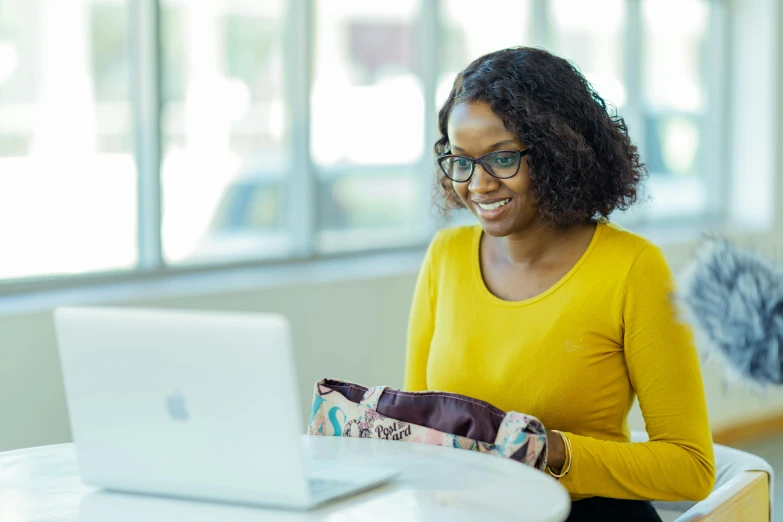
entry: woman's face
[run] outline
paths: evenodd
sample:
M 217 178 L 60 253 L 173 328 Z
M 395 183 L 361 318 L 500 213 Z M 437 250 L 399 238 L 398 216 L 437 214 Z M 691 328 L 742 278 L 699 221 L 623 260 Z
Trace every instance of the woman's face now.
M 530 190 L 530 180 L 527 162 L 523 156 L 518 173 L 509 179 L 497 179 L 486 172 L 482 166 L 477 163 L 473 175 L 469 181 L 464 183 L 452 182 L 456 192 L 465 206 L 478 217 L 484 232 L 493 237 L 504 237 L 521 230 L 535 220 L 537 213 L 536 206 Z M 454 105 L 450 115 L 448 125 L 448 136 L 452 154 L 467 156 L 475 159 L 490 152 L 500 150 L 525 150 L 525 144 L 506 128 L 501 118 L 497 116 L 486 102 L 467 102 Z M 498 203 L 506 202 L 498 208 L 488 208 L 485 206 Z

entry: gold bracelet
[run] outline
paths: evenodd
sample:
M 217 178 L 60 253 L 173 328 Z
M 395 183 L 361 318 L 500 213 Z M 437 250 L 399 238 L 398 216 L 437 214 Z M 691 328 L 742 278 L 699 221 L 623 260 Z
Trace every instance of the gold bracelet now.
M 566 436 L 562 432 L 555 430 L 549 430 L 558 434 L 562 439 L 564 443 L 565 451 L 565 455 L 564 464 L 561 469 L 561 473 L 557 474 L 553 472 L 551 467 L 547 466 L 547 468 L 551 476 L 558 479 L 563 477 L 568 474 L 570 470 L 572 461 L 572 452 L 570 442 Z

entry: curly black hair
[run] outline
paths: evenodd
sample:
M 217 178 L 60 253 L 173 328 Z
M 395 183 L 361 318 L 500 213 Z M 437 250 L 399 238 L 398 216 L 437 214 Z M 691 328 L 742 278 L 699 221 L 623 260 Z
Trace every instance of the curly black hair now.
M 523 141 L 531 151 L 526 155 L 531 181 L 531 189 L 541 218 L 553 226 L 566 228 L 600 216 L 607 217 L 616 209 L 625 210 L 637 201 L 638 184 L 647 174 L 636 147 L 631 141 L 623 118 L 608 113 L 607 105 L 576 67 L 564 59 L 538 48 L 514 47 L 487 54 L 475 60 L 457 76 L 448 98 L 439 112 L 439 128 L 441 135 L 434 148 L 437 157 L 451 152 L 447 132 L 449 115 L 456 104 L 467 102 L 486 102 L 503 121 L 506 127 Z M 445 200 L 444 211 L 463 206 L 449 179 L 441 174 L 436 179 L 436 190 Z

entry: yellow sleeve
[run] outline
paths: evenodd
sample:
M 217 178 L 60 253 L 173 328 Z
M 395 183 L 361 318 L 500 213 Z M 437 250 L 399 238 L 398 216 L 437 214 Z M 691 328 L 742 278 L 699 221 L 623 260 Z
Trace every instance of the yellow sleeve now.
M 430 245 L 428 249 L 418 276 L 409 317 L 404 389 L 410 391 L 422 391 L 427 390 L 427 368 L 430 346 L 434 330 L 434 297 L 432 281 L 433 260 L 433 252 L 437 240 L 437 236 Z
M 673 277 L 660 249 L 649 244 L 640 252 L 629 271 L 621 297 L 619 311 L 624 330 L 624 351 L 632 386 L 637 393 L 650 441 L 642 443 L 617 443 L 566 433 L 573 449 L 571 471 L 560 481 L 572 495 L 671 501 L 702 500 L 711 492 L 715 481 L 715 467 L 712 441 L 700 368 L 691 329 L 679 319 L 672 297 L 674 286 Z

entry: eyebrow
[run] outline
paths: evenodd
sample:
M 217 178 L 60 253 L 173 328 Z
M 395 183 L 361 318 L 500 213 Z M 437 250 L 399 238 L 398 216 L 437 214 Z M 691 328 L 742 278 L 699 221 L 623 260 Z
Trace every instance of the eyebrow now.
M 517 144 L 519 140 L 512 139 L 508 139 L 510 140 L 504 140 L 496 143 L 488 147 L 488 149 L 494 149 L 501 146 L 511 144 Z M 457 146 L 453 146 L 451 150 L 459 150 L 464 152 L 464 149 L 461 148 Z

